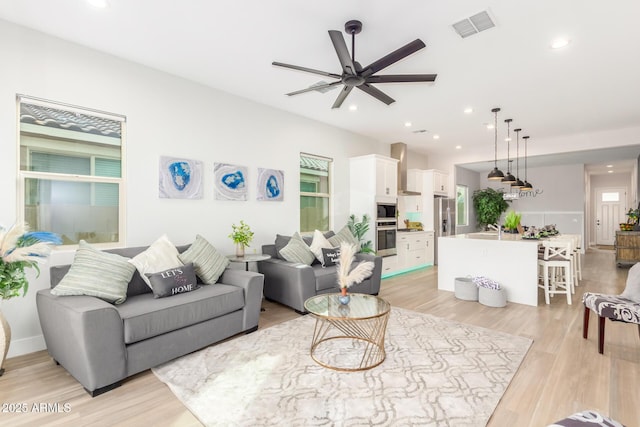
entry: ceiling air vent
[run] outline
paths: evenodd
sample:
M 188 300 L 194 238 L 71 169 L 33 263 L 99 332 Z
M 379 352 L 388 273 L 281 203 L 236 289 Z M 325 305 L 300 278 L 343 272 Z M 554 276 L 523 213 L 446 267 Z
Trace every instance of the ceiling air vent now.
M 462 20 L 452 25 L 455 31 L 463 38 L 465 38 L 496 26 L 487 11 L 483 11 L 468 18 Z

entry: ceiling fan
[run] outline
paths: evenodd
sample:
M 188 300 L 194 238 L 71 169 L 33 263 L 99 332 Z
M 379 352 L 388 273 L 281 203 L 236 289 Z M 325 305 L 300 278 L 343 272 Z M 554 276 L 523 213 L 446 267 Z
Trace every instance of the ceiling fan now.
M 355 86 L 359 89 L 388 105 L 396 101 L 371 84 L 384 83 L 415 82 L 434 82 L 438 74 L 375 75 L 374 74 L 425 47 L 423 40 L 417 39 L 379 59 L 368 66 L 363 68 L 359 62 L 355 61 L 355 35 L 362 31 L 362 23 L 357 20 L 350 20 L 345 25 L 345 32 L 352 35 L 351 57 L 344 39 L 340 31 L 330 30 L 328 32 L 342 67 L 342 74 L 331 73 L 318 70 L 274 61 L 272 65 L 321 75 L 326 77 L 330 77 L 338 80 L 334 82 L 317 85 L 285 94 L 291 96 L 316 90 L 330 88 L 340 84 L 344 85 L 332 108 L 339 108 Z

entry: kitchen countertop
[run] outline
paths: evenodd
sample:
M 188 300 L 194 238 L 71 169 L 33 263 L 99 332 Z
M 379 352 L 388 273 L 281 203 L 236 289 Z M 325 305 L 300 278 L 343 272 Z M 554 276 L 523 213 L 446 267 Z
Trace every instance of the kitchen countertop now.
M 505 241 L 512 241 L 531 242 L 538 243 L 540 240 L 530 239 L 523 239 L 520 234 L 502 233 L 499 239 L 498 233 L 494 231 L 488 231 L 486 232 L 480 232 L 447 236 L 445 238 L 460 239 L 471 239 L 482 240 Z
M 404 228 L 402 228 L 397 229 L 397 232 L 404 233 L 410 233 L 421 232 L 425 232 L 428 230 L 412 229 Z

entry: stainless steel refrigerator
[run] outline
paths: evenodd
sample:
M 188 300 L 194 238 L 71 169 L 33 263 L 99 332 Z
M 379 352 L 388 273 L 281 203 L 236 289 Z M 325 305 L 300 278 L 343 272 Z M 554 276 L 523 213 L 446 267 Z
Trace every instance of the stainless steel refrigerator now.
M 444 236 L 455 235 L 456 207 L 456 203 L 455 199 L 435 197 L 434 202 L 434 264 L 438 265 L 438 238 Z

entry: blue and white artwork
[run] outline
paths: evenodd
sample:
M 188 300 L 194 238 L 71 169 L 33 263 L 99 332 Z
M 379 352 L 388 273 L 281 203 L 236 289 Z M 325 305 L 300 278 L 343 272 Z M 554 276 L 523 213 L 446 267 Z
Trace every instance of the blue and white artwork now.
M 245 201 L 248 199 L 247 192 L 247 167 L 221 163 L 214 163 L 215 200 Z
M 202 186 L 203 166 L 202 162 L 195 160 L 161 156 L 159 167 L 159 198 L 201 199 L 203 195 Z
M 257 187 L 257 200 L 276 201 L 283 201 L 284 191 L 284 171 L 280 170 L 258 168 Z

